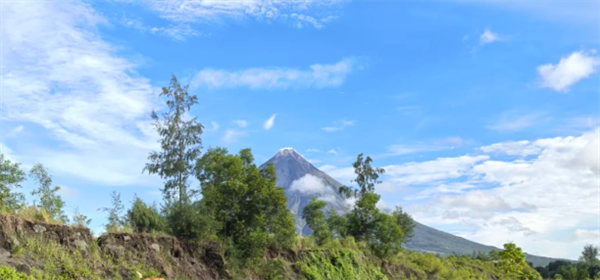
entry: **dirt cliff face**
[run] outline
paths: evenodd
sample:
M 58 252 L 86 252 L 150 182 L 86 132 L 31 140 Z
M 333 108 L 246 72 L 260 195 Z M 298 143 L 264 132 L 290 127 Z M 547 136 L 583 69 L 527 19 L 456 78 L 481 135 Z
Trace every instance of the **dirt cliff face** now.
M 213 243 L 207 243 L 196 245 L 189 244 L 176 238 L 169 236 L 152 236 L 144 234 L 115 233 L 100 236 L 97 241 L 98 247 L 103 249 L 105 253 L 115 258 L 125 254 L 131 254 L 137 261 L 142 262 L 156 269 L 168 279 L 175 279 L 184 277 L 192 279 L 221 279 L 224 273 L 224 259 L 219 253 L 217 244 Z
M 216 243 L 190 244 L 170 236 L 153 236 L 146 234 L 116 233 L 106 234 L 95 240 L 92 236 L 90 230 L 85 228 L 39 222 L 6 215 L 0 215 L 0 265 L 14 266 L 18 271 L 30 274 L 33 270 L 44 271 L 52 269 L 52 273 L 63 274 L 70 268 L 61 267 L 49 269 L 44 257 L 57 259 L 57 256 L 72 255 L 74 262 L 86 262 L 84 269 L 99 279 L 140 279 L 135 277 L 138 268 L 144 267 L 153 269 L 168 279 L 204 279 L 208 280 L 225 278 L 224 260 Z M 46 250 L 51 251 L 39 254 L 45 256 L 36 256 L 36 250 Z M 64 260 L 55 260 L 60 264 Z M 82 275 L 80 279 L 89 279 Z

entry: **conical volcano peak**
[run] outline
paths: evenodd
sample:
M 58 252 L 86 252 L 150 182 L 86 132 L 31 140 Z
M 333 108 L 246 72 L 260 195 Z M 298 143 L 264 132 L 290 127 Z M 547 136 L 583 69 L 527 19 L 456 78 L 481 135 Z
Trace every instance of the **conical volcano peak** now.
M 287 147 L 280 149 L 278 153 L 277 152 L 276 157 L 287 156 L 293 156 L 293 157 L 305 159 L 305 158 L 294 149 L 290 147 Z

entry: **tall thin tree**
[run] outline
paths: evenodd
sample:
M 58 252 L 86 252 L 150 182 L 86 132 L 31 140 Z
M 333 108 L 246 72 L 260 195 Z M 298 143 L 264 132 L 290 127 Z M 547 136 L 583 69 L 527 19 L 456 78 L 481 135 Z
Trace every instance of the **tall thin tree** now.
M 169 87 L 163 87 L 160 96 L 166 98 L 167 111 L 162 114 L 160 118 L 153 109 L 151 116 L 155 123 L 155 127 L 160 136 L 161 152 L 151 152 L 148 159 L 151 162 L 146 164 L 144 171 L 148 171 L 151 174 L 158 174 L 161 178 L 166 180 L 163 192 L 167 199 L 172 199 L 175 192 L 181 206 L 188 198 L 187 186 L 188 188 L 188 179 L 194 170 L 195 163 L 199 156 L 202 143 L 200 136 L 203 131 L 203 125 L 198 122 L 196 118 L 190 118 L 186 113 L 190 111 L 193 105 L 198 103 L 196 95 L 188 95 L 188 86 L 183 87 L 179 84 L 175 75 L 172 75 L 171 83 Z

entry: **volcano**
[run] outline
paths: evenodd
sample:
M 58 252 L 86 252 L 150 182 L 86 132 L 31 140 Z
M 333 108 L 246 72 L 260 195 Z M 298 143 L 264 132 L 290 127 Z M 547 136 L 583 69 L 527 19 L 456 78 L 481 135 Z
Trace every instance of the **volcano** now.
M 313 196 L 317 196 L 326 202 L 325 213 L 329 213 L 331 208 L 341 213 L 347 210 L 347 206 L 344 197 L 338 193 L 338 189 L 343 185 L 310 163 L 300 154 L 292 148 L 283 148 L 274 156 L 259 167 L 264 168 L 269 163 L 273 163 L 276 169 L 277 182 L 277 186 L 284 188 L 286 196 L 288 197 L 288 208 L 294 213 L 296 220 L 296 229 L 298 234 L 309 235 L 313 232 L 307 227 L 305 222 L 302 218 L 302 210 L 310 201 Z
M 302 218 L 302 209 L 309 203 L 313 196 L 317 196 L 321 200 L 326 201 L 325 213 L 329 213 L 329 209 L 334 209 L 341 214 L 350 210 L 343 196 L 338 191 L 342 184 L 312 165 L 300 154 L 292 148 L 283 148 L 259 168 L 263 168 L 269 163 L 273 163 L 276 169 L 277 186 L 284 188 L 288 201 L 288 209 L 294 213 L 296 220 L 296 231 L 302 235 L 311 235 L 312 231 Z M 493 249 L 501 250 L 495 247 L 481 244 L 424 225 L 415 221 L 414 237 L 403 245 L 404 248 L 415 251 L 435 253 L 446 255 L 453 253 L 461 255 L 470 254 L 474 251 L 488 252 Z M 532 262 L 534 266 L 544 266 L 555 259 L 527 254 L 527 261 Z

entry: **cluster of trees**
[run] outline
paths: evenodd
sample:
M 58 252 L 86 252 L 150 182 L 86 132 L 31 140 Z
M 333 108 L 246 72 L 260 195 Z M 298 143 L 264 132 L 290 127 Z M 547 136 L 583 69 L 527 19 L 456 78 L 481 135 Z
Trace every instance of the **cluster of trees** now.
M 70 222 L 69 217 L 64 213 L 65 204 L 59 193 L 61 186 L 52 186 L 52 179 L 47 170 L 43 165 L 39 164 L 34 165 L 28 173 L 28 177 L 36 182 L 38 188 L 30 192 L 34 199 L 32 204 L 27 204 L 23 193 L 19 191 L 27 178 L 27 174 L 21 169 L 21 164 L 6 159 L 4 155 L 0 153 L 0 212 L 11 214 L 42 221 L 66 224 Z M 76 208 L 71 220 L 73 225 L 84 226 L 88 225 L 92 221 L 80 213 Z
M 340 215 L 332 208 L 327 217 L 323 211 L 327 203 L 314 197 L 311 201 L 303 210 L 303 217 L 308 225 L 312 230 L 315 241 L 321 245 L 329 242 L 333 239 L 339 239 L 351 236 L 357 241 L 365 241 L 374 253 L 381 257 L 385 257 L 395 254 L 401 250 L 401 243 L 411 237 L 415 224 L 411 216 L 399 207 L 391 214 L 381 212 L 376 206 L 381 197 L 374 192 L 375 186 L 378 182 L 379 175 L 386 171 L 382 168 L 376 168 L 371 165 L 372 161 L 370 157 L 363 158 L 361 153 L 353 165 L 357 176 L 354 182 L 358 185 L 358 189 L 345 186 L 338 191 L 346 197 L 355 200 L 354 206 L 348 214 Z
M 562 260 L 558 260 L 551 262 L 546 266 L 539 266 L 535 268 L 544 279 L 583 279 L 581 280 L 589 279 L 600 279 L 600 262 L 597 257 L 598 257 L 599 251 L 598 247 L 590 244 L 584 246 L 584 248 L 578 262 L 574 262 Z

